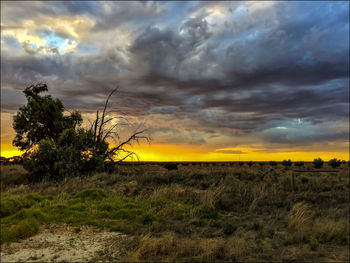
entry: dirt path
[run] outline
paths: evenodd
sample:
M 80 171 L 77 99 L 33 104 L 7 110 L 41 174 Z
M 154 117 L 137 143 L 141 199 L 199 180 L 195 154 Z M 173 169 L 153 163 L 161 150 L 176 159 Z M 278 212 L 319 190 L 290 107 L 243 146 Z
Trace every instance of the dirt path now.
M 65 225 L 51 225 L 51 226 L 41 229 L 38 234 L 30 238 L 21 241 L 2 245 L 1 250 L 1 262 L 60 262 L 64 261 L 69 262 L 108 261 L 119 261 L 132 241 L 132 237 L 116 232 L 107 232 L 91 227 L 86 226 L 80 227 L 73 227 Z

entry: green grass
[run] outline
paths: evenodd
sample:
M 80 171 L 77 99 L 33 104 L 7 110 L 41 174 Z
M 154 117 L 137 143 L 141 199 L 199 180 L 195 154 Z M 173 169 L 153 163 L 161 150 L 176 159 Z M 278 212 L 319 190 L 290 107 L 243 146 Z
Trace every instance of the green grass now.
M 147 201 L 137 200 L 131 197 L 114 196 L 107 193 L 100 189 L 86 189 L 74 195 L 64 194 L 60 194 L 56 196 L 43 196 L 35 194 L 19 195 L 1 194 L 1 243 L 5 242 L 14 241 L 31 236 L 37 232 L 40 226 L 49 223 L 65 223 L 73 225 L 91 225 L 102 228 L 129 233 L 135 233 L 142 230 L 147 226 L 155 222 L 164 224 L 168 221 L 177 220 L 189 220 L 192 216 L 191 211 L 194 211 L 193 216 L 197 216 L 205 218 L 215 218 L 219 215 L 215 211 L 202 206 L 193 206 L 162 198 L 157 200 Z

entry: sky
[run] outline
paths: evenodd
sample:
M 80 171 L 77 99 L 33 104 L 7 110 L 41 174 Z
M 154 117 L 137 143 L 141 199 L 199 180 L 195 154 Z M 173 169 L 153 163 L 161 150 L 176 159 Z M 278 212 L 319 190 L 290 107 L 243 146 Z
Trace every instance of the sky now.
M 83 115 L 84 120 L 93 119 L 97 109 L 101 109 L 109 92 L 118 85 L 118 92 L 111 98 L 110 106 L 114 113 L 128 121 L 119 132 L 123 139 L 137 127 L 147 127 L 151 143 L 142 141 L 133 147 L 143 161 L 260 161 L 292 159 L 309 161 L 319 157 L 326 159 L 335 158 L 349 160 L 349 2 L 280 1 L 168 2 L 129 1 L 123 2 L 85 1 L 15 1 L 11 2 L 1 1 L 1 155 L 7 157 L 20 154 L 11 143 L 14 137 L 11 118 L 26 101 L 22 92 L 25 87 L 41 82 L 47 83 L 51 95 L 60 99 L 68 110 L 78 109 Z

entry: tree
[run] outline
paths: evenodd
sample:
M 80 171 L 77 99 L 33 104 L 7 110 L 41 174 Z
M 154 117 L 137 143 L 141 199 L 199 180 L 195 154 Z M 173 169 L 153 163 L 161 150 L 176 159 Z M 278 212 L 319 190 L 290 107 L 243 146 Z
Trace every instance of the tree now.
M 79 174 L 84 174 L 96 171 L 103 171 L 108 161 L 113 164 L 116 161 L 120 162 L 129 157 L 137 157 L 135 152 L 125 147 L 142 139 L 149 141 L 148 137 L 143 135 L 146 130 L 137 129 L 126 140 L 117 142 L 117 146 L 111 147 L 107 139 L 119 138 L 116 128 L 119 123 L 111 125 L 112 121 L 118 117 L 108 117 L 107 109 L 109 100 L 116 89 L 111 92 L 107 98 L 101 116 L 97 110 L 95 121 L 87 128 L 81 127 L 82 119 L 80 112 L 74 111 L 67 116 L 64 115 L 64 107 L 62 103 L 59 99 L 54 99 L 49 95 L 42 96 L 40 93 L 48 91 L 47 85 L 42 83 L 25 88 L 24 93 L 28 101 L 27 105 L 21 107 L 15 116 L 13 124 L 16 134 L 13 144 L 25 152 L 24 168 L 29 171 L 29 179 L 33 181 L 39 181 L 45 178 L 49 179 L 58 180 L 68 176 Z
M 271 166 L 277 166 L 277 162 L 273 161 L 270 161 L 269 164 Z
M 284 160 L 282 161 L 282 165 L 286 167 L 290 167 L 292 164 L 292 162 L 289 158 L 288 160 Z
M 320 158 L 316 158 L 318 159 L 314 159 L 313 163 L 315 168 L 322 168 L 324 161 Z
M 333 168 L 338 168 L 342 163 L 342 161 L 335 158 L 334 158 L 330 160 L 329 159 L 328 164 Z
M 294 163 L 294 167 L 295 166 L 299 167 L 304 166 L 304 161 L 298 161 Z
M 82 118 L 79 112 L 74 112 L 68 116 L 63 116 L 64 107 L 61 101 L 57 99 L 53 99 L 50 95 L 42 96 L 39 94 L 48 90 L 47 85 L 42 83 L 38 83 L 40 84 L 28 86 L 23 92 L 28 101 L 27 105 L 20 108 L 18 112 L 13 118 L 13 127 L 16 133 L 16 135 L 13 141 L 13 145 L 19 147 L 20 150 L 25 151 L 29 151 L 43 139 L 48 139 L 57 142 L 60 135 L 65 129 L 74 128 L 82 123 Z

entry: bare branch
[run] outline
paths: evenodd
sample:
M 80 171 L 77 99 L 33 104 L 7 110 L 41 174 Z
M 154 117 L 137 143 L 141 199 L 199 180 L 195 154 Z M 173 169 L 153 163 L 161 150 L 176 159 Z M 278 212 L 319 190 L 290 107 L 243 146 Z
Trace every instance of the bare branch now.
M 117 92 L 118 87 L 116 88 L 110 92 L 109 96 L 108 96 L 106 101 L 104 107 L 101 119 L 101 122 L 99 128 L 97 139 L 99 141 L 102 135 L 101 132 L 103 125 L 104 127 L 105 121 L 104 123 L 105 114 L 108 104 L 110 98 L 113 94 L 116 90 Z
M 139 159 L 136 153 L 132 150 L 124 149 L 127 145 L 132 147 L 132 143 L 135 142 L 139 143 L 140 140 L 145 140 L 150 142 L 150 138 L 144 135 L 147 129 L 141 129 L 142 123 L 135 129 L 131 136 L 124 141 L 120 142 L 120 138 L 119 136 L 117 127 L 124 125 L 130 124 L 129 120 L 122 116 L 108 116 L 112 111 L 108 109 L 108 104 L 111 96 L 117 91 L 118 87 L 110 92 L 105 102 L 101 117 L 98 110 L 96 113 L 96 120 L 92 124 L 91 131 L 93 128 L 94 140 L 94 144 L 92 152 L 97 155 L 102 154 L 105 160 L 115 161 L 116 158 L 120 157 L 119 162 L 124 160 L 129 157 L 131 158 L 135 157 Z M 119 141 L 117 144 L 117 146 L 106 149 L 104 148 L 109 145 L 107 141 L 110 137 L 113 141 L 116 137 Z M 117 123 L 113 124 L 113 120 L 118 120 Z M 126 121 L 121 123 L 120 120 Z

